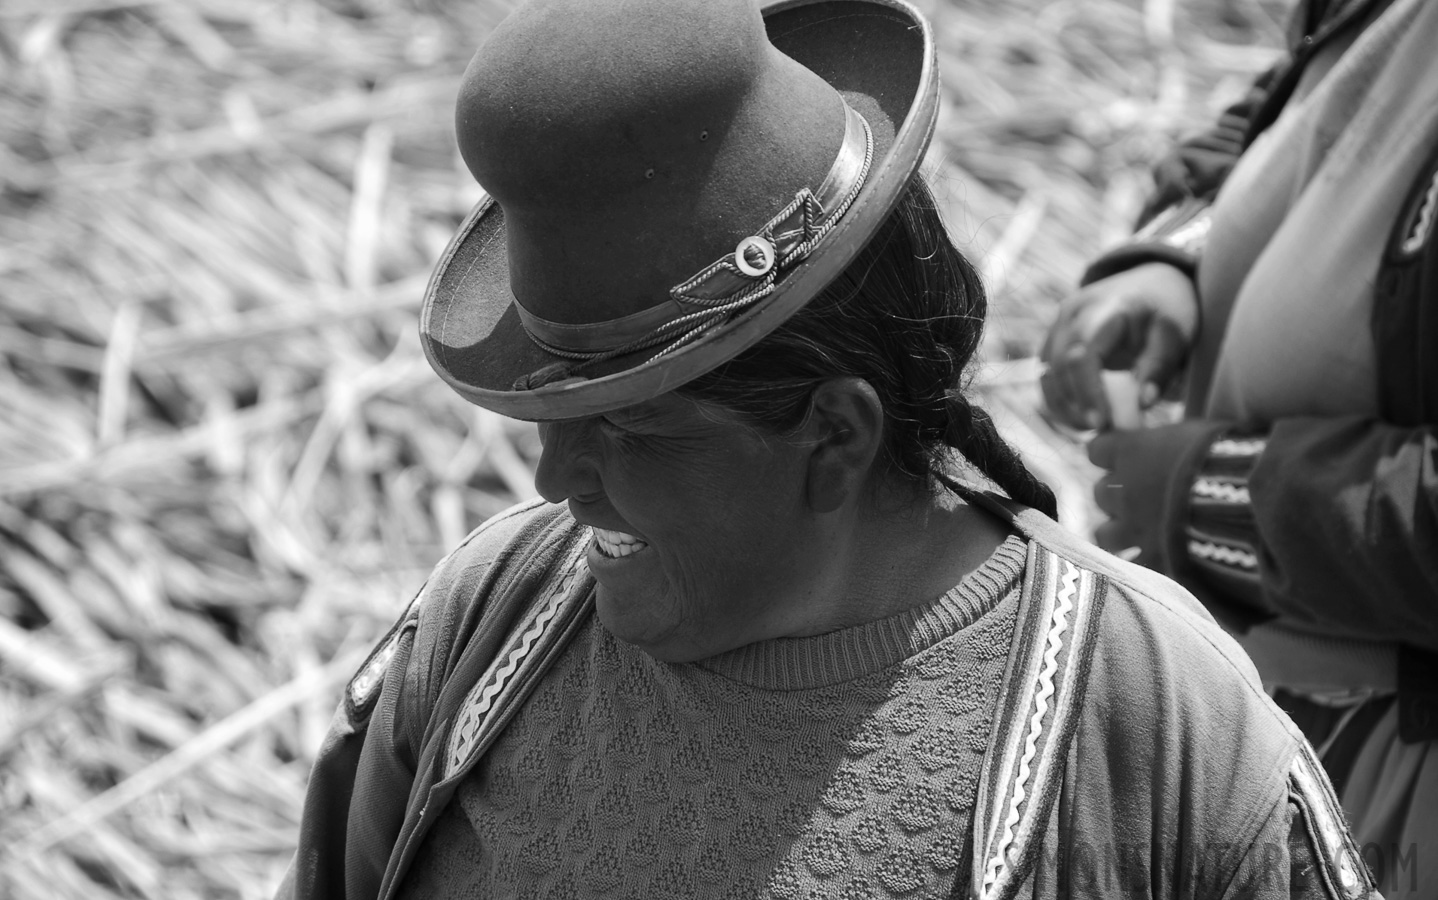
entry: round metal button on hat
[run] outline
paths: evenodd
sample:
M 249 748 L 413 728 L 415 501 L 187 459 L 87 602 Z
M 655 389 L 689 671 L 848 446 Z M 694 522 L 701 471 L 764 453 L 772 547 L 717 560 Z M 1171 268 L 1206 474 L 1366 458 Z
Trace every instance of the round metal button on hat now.
M 755 236 L 749 236 L 740 241 L 735 250 L 734 259 L 736 265 L 743 274 L 752 277 L 763 276 L 773 269 L 776 261 L 776 251 L 773 244 L 761 237 Z M 757 265 L 750 262 L 745 252 L 751 249 L 758 251 L 762 261 Z

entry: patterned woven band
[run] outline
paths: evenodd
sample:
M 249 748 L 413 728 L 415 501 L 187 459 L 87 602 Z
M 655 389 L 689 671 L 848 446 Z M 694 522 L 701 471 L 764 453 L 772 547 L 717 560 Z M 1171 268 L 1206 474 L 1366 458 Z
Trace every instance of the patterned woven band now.
M 670 298 L 655 306 L 621 318 L 594 323 L 562 324 L 539 318 L 516 303 L 517 312 L 530 338 L 548 353 L 568 359 L 593 363 L 664 344 L 654 359 L 689 343 L 770 294 L 779 278 L 794 264 L 807 257 L 844 214 L 864 184 L 872 162 L 873 143 L 869 125 L 859 113 L 846 104 L 846 131 L 836 159 L 817 192 L 801 189 L 794 200 L 755 234 L 740 241 L 734 252 L 716 261 L 670 291 Z

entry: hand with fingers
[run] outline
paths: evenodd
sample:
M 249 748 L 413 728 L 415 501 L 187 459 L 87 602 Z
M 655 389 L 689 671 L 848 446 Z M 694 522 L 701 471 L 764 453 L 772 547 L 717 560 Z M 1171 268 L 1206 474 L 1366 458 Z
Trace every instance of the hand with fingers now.
M 1196 336 L 1200 307 L 1191 277 L 1168 263 L 1156 262 L 1140 265 L 1092 283 L 1063 302 L 1040 354 L 1047 368 L 1040 381 L 1046 403 L 1058 420 L 1077 428 L 1105 429 L 1114 422 L 1103 384 L 1103 370 L 1131 369 L 1140 387 L 1140 403 L 1145 409 L 1155 403 L 1182 365 Z

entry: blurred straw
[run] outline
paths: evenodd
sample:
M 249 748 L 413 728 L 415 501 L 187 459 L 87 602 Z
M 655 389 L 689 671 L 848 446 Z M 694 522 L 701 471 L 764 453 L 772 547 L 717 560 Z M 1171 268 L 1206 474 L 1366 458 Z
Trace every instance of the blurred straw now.
M 373 123 L 365 130 L 355 169 L 353 199 L 351 203 L 344 269 L 349 288 L 367 295 L 373 290 L 376 274 L 376 253 L 381 234 L 380 222 L 394 139 L 392 128 L 380 123 Z
M 98 391 L 97 444 L 102 447 L 116 443 L 123 436 L 130 392 L 130 379 L 136 342 L 140 324 L 140 308 L 135 302 L 125 302 L 116 312 L 105 354 Z
M 326 100 L 288 112 L 237 133 L 232 123 L 121 143 L 94 153 L 76 153 L 51 159 L 46 165 L 25 164 L 6 175 L 8 180 L 29 190 L 38 190 L 62 176 L 68 182 L 134 177 L 137 167 L 197 160 L 245 152 L 267 142 L 282 144 L 310 136 L 409 113 L 416 108 L 432 108 L 452 98 L 454 83 L 452 78 L 403 82 L 373 94 L 355 94 Z
M 193 767 L 200 764 L 285 711 L 317 694 L 331 689 L 355 670 L 368 653 L 368 648 L 356 648 L 317 671 L 309 672 L 275 689 L 202 732 L 172 752 L 150 764 L 114 787 L 92 798 L 61 818 L 48 823 L 26 838 L 6 849 L 6 854 L 23 860 L 92 828 L 100 821 L 147 794 L 161 788 Z

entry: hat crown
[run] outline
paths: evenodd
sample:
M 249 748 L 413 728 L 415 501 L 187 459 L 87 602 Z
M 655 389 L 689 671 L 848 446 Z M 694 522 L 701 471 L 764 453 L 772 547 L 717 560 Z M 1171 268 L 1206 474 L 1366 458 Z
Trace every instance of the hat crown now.
M 659 174 L 672 179 L 681 164 L 697 170 L 716 152 L 722 131 L 758 78 L 769 47 L 760 13 L 751 0 L 533 0 L 511 14 L 478 50 L 465 73 L 457 104 L 456 123 L 461 152 L 472 174 L 501 204 L 552 205 L 611 202 L 616 194 L 639 189 Z
M 605 412 L 674 389 L 763 339 L 830 284 L 880 226 L 918 167 L 934 129 L 939 93 L 932 30 L 908 0 L 761 0 L 758 12 L 749 0 L 537 0 L 524 5 L 481 48 L 467 74 L 456 115 L 461 153 L 490 195 L 474 207 L 438 263 L 426 291 L 420 324 L 426 356 L 445 381 L 472 402 L 519 418 L 560 419 Z
M 480 48 L 465 74 L 455 115 L 461 153 L 474 176 L 503 208 L 507 225 L 511 290 L 521 305 L 539 318 L 569 324 L 600 322 L 632 315 L 666 301 L 670 290 L 758 229 L 805 187 L 817 189 L 833 162 L 845 130 L 844 105 L 835 89 L 771 45 L 755 0 L 532 0 L 514 12 Z

